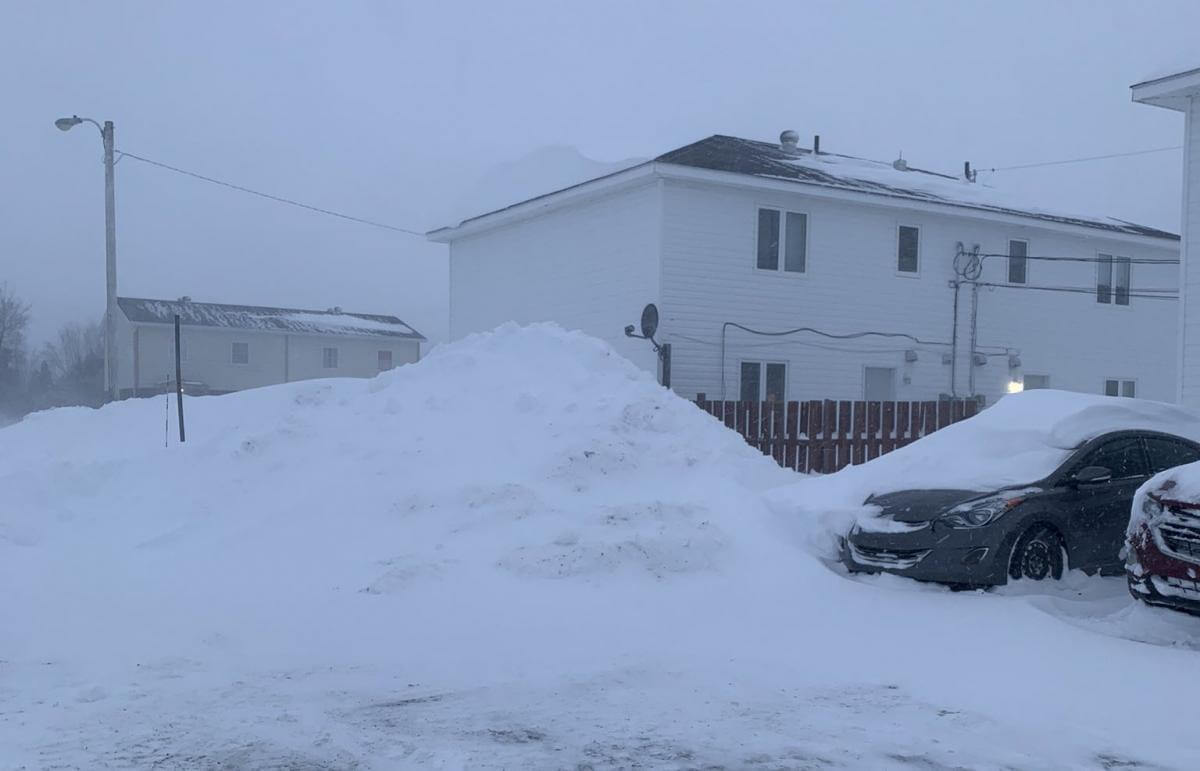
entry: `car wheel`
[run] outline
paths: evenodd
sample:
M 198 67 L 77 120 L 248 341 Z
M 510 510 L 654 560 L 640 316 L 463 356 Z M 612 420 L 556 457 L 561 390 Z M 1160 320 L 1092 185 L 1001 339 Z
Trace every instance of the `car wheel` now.
M 1010 562 L 1009 575 L 1012 579 L 1025 579 L 1034 580 L 1061 579 L 1064 566 L 1064 551 L 1061 537 L 1057 532 L 1047 526 L 1034 526 L 1021 535 L 1014 548 Z

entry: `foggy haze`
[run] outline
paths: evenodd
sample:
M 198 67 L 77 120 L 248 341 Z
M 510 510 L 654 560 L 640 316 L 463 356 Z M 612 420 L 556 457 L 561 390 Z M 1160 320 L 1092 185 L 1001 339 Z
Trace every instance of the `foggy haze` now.
M 517 200 L 587 171 L 586 157 L 608 163 L 650 157 L 716 132 L 772 141 L 784 127 L 822 136 L 823 149 L 888 160 L 899 152 L 916 165 L 955 173 L 966 159 L 980 169 L 1178 145 L 1178 116 L 1130 103 L 1128 86 L 1191 51 L 1200 7 L 1190 2 L 828 3 L 508 3 L 92 4 L 7 3 L 0 31 L 5 124 L 0 153 L 6 183 L 0 196 L 0 278 L 32 305 L 31 340 L 35 347 L 65 322 L 99 319 L 103 311 L 103 211 L 99 137 L 88 124 L 60 134 L 51 122 L 71 113 L 116 123 L 117 148 L 241 185 L 349 214 L 423 232 L 474 208 Z M 126 158 L 117 165 L 118 276 L 121 295 L 320 308 L 332 306 L 400 316 L 437 342 L 446 336 L 446 248 L 414 237 L 322 216 L 191 179 Z M 1178 229 L 1179 152 L 981 175 L 981 181 L 1026 195 L 1031 203 Z

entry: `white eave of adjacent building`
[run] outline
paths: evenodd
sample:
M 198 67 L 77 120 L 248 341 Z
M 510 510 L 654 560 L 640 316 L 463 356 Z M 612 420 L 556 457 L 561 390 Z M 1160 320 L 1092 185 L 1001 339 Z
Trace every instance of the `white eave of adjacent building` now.
M 1098 228 L 1001 212 L 960 204 L 917 200 L 906 197 L 848 190 L 789 179 L 774 179 L 752 175 L 655 161 L 648 161 L 632 167 L 464 220 L 458 224 L 429 231 L 425 236 L 432 242 L 448 243 L 536 217 L 558 209 L 611 195 L 662 179 L 699 184 L 710 184 L 754 190 L 801 194 L 823 199 L 894 210 L 919 211 L 971 220 L 981 220 L 1110 241 L 1162 248 L 1177 248 L 1178 240 Z
M 1144 81 L 1131 86 L 1132 101 L 1179 111 L 1185 111 L 1191 98 L 1200 95 L 1200 67 Z

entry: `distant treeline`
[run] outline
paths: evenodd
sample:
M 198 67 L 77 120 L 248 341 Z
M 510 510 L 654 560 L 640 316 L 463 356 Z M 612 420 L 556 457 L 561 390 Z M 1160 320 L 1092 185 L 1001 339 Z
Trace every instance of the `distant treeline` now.
M 0 426 L 15 422 L 30 412 L 54 407 L 75 405 L 100 406 L 105 400 L 103 381 L 104 358 L 102 324 L 98 321 L 87 323 L 69 322 L 59 330 L 55 339 L 34 351 L 28 344 L 27 331 L 32 315 L 32 307 L 13 293 L 5 283 L 0 282 Z

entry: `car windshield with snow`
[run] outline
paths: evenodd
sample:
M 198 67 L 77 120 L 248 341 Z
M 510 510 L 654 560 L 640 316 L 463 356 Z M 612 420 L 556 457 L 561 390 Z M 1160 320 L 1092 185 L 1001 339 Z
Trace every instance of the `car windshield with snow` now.
M 1122 551 L 1134 492 L 1155 473 L 1200 459 L 1197 417 L 1173 406 L 1130 399 L 1087 397 L 1049 392 L 1009 397 L 975 417 L 854 470 L 870 492 L 842 543 L 842 560 L 851 571 L 885 571 L 919 579 L 974 586 L 999 585 L 1016 578 L 1060 578 L 1065 568 L 1117 575 L 1123 570 Z

